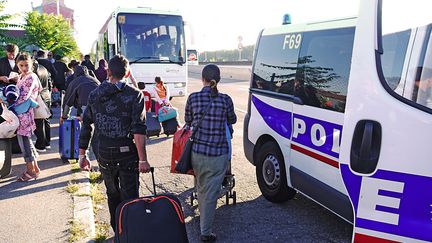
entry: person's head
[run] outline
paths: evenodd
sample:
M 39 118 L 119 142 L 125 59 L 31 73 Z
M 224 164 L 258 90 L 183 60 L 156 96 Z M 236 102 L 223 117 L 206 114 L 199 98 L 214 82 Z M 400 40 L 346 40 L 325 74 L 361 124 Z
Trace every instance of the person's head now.
M 88 54 L 84 56 L 84 60 L 87 61 L 91 60 L 90 59 L 90 54 L 89 56 Z
M 47 56 L 49 59 L 53 58 L 53 54 L 50 50 L 47 54 Z
M 57 61 L 61 61 L 62 57 L 60 55 L 56 54 L 55 56 L 54 54 L 54 59 Z
M 19 51 L 19 49 L 17 45 L 13 44 L 7 44 L 5 47 L 6 54 L 8 59 L 10 60 L 14 60 L 16 57 Z
M 156 75 L 155 80 L 156 84 L 163 84 L 163 81 L 161 77 L 157 76 Z
M 108 76 L 111 81 L 117 81 L 122 80 L 125 76 L 129 69 L 129 61 L 122 55 L 117 54 L 109 60 L 108 65 L 108 71 L 107 69 Z
M 74 68 L 74 78 L 76 78 L 80 76 L 89 76 L 89 73 L 87 67 L 83 65 L 76 65 Z
M 212 90 L 212 96 L 216 96 L 218 92 L 217 88 L 217 84 L 218 84 L 221 78 L 220 75 L 220 70 L 218 66 L 214 64 L 208 64 L 203 68 L 202 73 L 202 80 L 204 85 L 206 86 L 210 86 Z
M 39 50 L 37 53 L 37 58 L 46 58 L 46 52 L 42 50 Z
M 137 84 L 139 89 L 142 90 L 144 90 L 146 86 L 144 82 L 138 82 Z
M 75 60 L 71 60 L 71 61 L 68 65 L 69 69 L 72 69 L 73 70 L 75 66 L 79 65 L 79 62 L 78 61 L 74 59 Z
M 30 54 L 26 52 L 23 52 L 19 54 L 16 60 L 16 65 L 17 65 L 19 70 L 22 74 L 26 74 L 32 71 L 33 63 L 32 59 Z
M 99 67 L 101 67 L 106 68 L 107 64 L 106 60 L 104 59 L 100 59 L 99 62 Z

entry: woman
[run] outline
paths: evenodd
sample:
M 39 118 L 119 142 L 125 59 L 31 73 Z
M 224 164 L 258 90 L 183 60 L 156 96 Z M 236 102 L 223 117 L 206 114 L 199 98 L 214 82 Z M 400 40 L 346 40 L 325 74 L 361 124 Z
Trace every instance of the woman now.
M 102 59 L 99 60 L 99 65 L 97 69 L 95 71 L 96 78 L 102 83 L 103 81 L 107 80 L 107 64 L 106 60 Z
M 34 110 L 30 107 L 27 111 L 18 115 L 19 123 L 17 131 L 16 130 L 19 145 L 24 156 L 24 160 L 26 163 L 26 170 L 16 181 L 27 181 L 32 179 L 36 179 L 39 175 L 40 171 L 37 161 L 37 157 L 38 155 L 32 142 L 31 137 L 36 127 L 34 120 Z M 31 57 L 28 53 L 21 53 L 16 60 L 18 68 L 20 72 L 19 78 L 17 82 L 17 87 L 20 93 L 16 105 L 26 102 L 30 99 L 36 101 L 39 94 L 42 89 L 40 85 L 40 82 L 36 74 L 32 72 L 33 63 Z
M 154 87 L 154 94 L 156 102 L 155 107 L 155 113 L 157 116 L 159 109 L 163 106 L 169 104 L 170 94 L 168 87 L 166 86 L 161 78 L 162 77 L 155 77 L 155 80 L 156 84 Z
M 200 216 L 201 241 L 208 242 L 216 241 L 216 236 L 212 231 L 212 227 L 217 201 L 225 174 L 227 168 L 229 148 L 226 133 L 226 126 L 236 123 L 237 118 L 234 109 L 233 102 L 229 96 L 218 92 L 217 85 L 220 80 L 220 71 L 217 65 L 209 64 L 204 67 L 202 74 L 202 81 L 204 86 L 200 92 L 192 93 L 188 98 L 185 110 L 185 120 L 186 124 L 197 130 L 195 134 L 192 150 L 192 165 L 196 178 Z

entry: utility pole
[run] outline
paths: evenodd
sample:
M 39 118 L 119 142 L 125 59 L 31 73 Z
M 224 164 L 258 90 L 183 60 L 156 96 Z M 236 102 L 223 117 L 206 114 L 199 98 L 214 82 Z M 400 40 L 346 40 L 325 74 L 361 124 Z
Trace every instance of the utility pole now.
M 57 15 L 60 15 L 60 0 L 56 0 L 56 3 Z

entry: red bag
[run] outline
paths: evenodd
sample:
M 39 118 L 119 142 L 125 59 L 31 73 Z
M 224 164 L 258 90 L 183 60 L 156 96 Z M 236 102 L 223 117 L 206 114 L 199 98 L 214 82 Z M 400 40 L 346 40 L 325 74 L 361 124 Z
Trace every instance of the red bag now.
M 177 130 L 177 131 L 174 135 L 173 140 L 172 155 L 170 171 L 172 173 L 181 173 L 175 170 L 177 163 L 180 158 L 183 151 L 185 145 L 192 133 L 192 131 L 185 126 L 181 129 Z M 193 170 L 189 170 L 186 174 L 193 175 L 195 175 L 194 174 Z
M 143 91 L 145 102 L 145 108 L 146 112 L 149 111 L 150 111 L 151 107 L 151 106 L 152 101 L 150 93 L 147 91 Z

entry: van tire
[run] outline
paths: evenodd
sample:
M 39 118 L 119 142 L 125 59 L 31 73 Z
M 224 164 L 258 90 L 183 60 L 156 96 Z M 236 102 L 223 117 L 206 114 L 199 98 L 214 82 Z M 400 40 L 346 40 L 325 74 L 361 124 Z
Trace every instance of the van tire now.
M 266 199 L 272 202 L 277 203 L 281 203 L 293 198 L 297 192 L 295 190 L 287 185 L 286 171 L 283 157 L 281 152 L 277 143 L 273 141 L 269 141 L 259 147 L 258 153 L 256 157 L 257 158 L 256 169 L 256 175 L 258 184 L 262 194 Z M 265 175 L 263 171 L 267 173 Z

